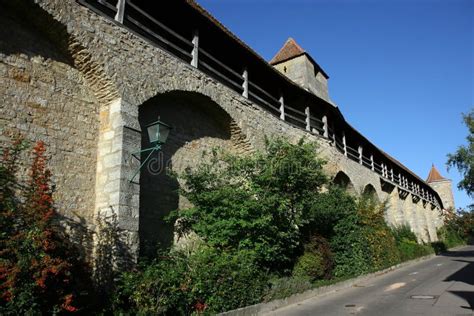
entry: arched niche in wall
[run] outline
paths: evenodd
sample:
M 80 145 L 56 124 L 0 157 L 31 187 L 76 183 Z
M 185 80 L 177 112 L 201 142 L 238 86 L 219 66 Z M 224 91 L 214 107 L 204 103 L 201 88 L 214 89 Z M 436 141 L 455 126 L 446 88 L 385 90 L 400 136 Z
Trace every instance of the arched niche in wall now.
M 362 195 L 369 198 L 374 200 L 375 201 L 379 201 L 379 200 L 376 189 L 375 188 L 372 184 L 368 183 L 364 188 L 362 192 Z
M 356 193 L 355 187 L 354 187 L 353 183 L 347 174 L 342 171 L 339 171 L 333 179 L 333 184 L 338 186 L 342 188 L 348 192 L 352 194 Z
M 215 148 L 221 148 L 229 152 L 241 153 L 249 148 L 242 148 L 242 136 L 241 131 L 229 115 L 215 102 L 208 97 L 198 93 L 177 90 L 157 95 L 140 106 L 139 111 L 139 121 L 142 132 L 142 149 L 150 146 L 145 126 L 159 119 L 172 127 L 167 140 L 159 153 L 153 155 L 147 164 L 140 171 L 139 231 L 141 255 L 154 256 L 159 247 L 168 247 L 174 242 L 174 232 L 173 225 L 165 222 L 164 218 L 171 211 L 191 206 L 189 202 L 179 194 L 180 182 L 167 171 L 179 174 L 183 172 L 188 168 L 194 168 L 210 157 L 209 153 Z M 146 158 L 146 153 L 141 157 L 142 161 Z

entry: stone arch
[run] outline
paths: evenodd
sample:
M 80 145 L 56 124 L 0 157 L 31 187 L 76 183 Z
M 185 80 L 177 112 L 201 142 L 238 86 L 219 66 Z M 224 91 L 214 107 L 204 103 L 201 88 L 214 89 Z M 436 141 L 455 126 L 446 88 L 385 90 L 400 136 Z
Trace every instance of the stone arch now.
M 68 49 L 73 59 L 74 65 L 83 75 L 93 91 L 96 97 L 102 105 L 109 105 L 120 97 L 117 89 L 114 83 L 108 78 L 103 69 L 92 57 L 88 50 L 82 46 L 79 42 L 70 36 L 68 44 Z
M 376 201 L 379 201 L 379 198 L 377 192 L 375 188 L 372 184 L 368 183 L 364 188 L 362 192 L 362 196 L 363 195 L 372 199 Z
M 145 148 L 149 147 L 149 141 L 146 132 L 146 125 L 158 119 L 172 126 L 167 142 L 162 147 L 162 151 L 154 156 L 140 172 L 139 227 L 140 245 L 141 253 L 145 255 L 155 255 L 158 245 L 168 247 L 173 243 L 174 231 L 172 224 L 165 224 L 163 219 L 170 211 L 190 206 L 189 202 L 178 194 L 179 183 L 166 172 L 167 168 L 174 172 L 181 173 L 187 168 L 193 168 L 210 156 L 205 153 L 210 153 L 214 148 L 219 147 L 231 152 L 242 154 L 251 150 L 250 145 L 245 142 L 246 137 L 240 130 L 237 125 L 223 108 L 208 97 L 198 93 L 178 90 L 160 94 L 143 103 L 139 108 L 139 121 L 142 132 L 141 147 Z M 146 158 L 143 154 L 142 161 Z
M 342 171 L 339 171 L 333 179 L 332 183 L 344 189 L 348 192 L 355 195 L 356 191 L 353 183 L 347 174 Z

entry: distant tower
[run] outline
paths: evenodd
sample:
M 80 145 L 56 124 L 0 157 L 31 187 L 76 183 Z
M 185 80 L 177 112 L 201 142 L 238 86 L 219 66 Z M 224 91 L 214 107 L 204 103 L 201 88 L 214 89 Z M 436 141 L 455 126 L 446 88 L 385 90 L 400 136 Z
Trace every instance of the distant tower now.
M 328 86 L 327 82 L 329 77 L 313 59 L 310 55 L 305 52 L 292 38 L 289 38 L 284 45 L 272 59 L 269 63 L 275 67 L 278 70 L 303 88 L 330 102 L 328 92 Z
M 439 195 L 443 203 L 444 209 L 452 208 L 453 211 L 455 206 L 454 201 L 451 183 L 451 180 L 443 177 L 441 175 L 433 164 L 426 181 Z

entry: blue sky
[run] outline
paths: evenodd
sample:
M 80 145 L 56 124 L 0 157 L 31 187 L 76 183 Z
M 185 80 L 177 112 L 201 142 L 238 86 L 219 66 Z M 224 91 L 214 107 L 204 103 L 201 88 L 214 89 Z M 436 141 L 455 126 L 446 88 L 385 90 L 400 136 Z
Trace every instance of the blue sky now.
M 472 199 L 455 187 L 461 177 L 455 169 L 446 172 L 446 154 L 454 152 L 459 145 L 466 143 L 467 129 L 462 122 L 461 113 L 470 111 L 474 104 L 474 1 L 468 0 L 393 0 L 389 1 L 363 0 L 199 0 L 197 1 L 234 33 L 268 61 L 289 37 L 293 37 L 318 63 L 329 75 L 329 95 L 339 106 L 347 120 L 374 143 L 403 163 L 421 177 L 426 178 L 433 162 L 443 175 L 452 179 L 456 206 L 463 207 L 472 203 Z

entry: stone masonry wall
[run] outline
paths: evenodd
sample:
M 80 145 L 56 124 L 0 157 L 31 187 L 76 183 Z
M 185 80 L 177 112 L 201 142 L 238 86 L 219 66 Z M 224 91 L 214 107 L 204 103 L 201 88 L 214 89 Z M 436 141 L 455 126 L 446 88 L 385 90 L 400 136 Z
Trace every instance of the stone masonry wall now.
M 443 205 L 446 209 L 450 208 L 455 209 L 454 199 L 453 195 L 452 186 L 451 180 L 445 179 L 447 180 L 435 181 L 428 184 L 439 194 L 439 195 L 443 203 Z
M 142 109 L 152 106 L 152 115 L 161 114 L 168 124 L 178 127 L 170 135 L 170 142 L 165 145 L 164 155 L 169 155 L 172 169 L 181 170 L 187 165 L 192 166 L 201 161 L 201 152 L 217 144 L 242 152 L 263 148 L 264 136 L 283 136 L 294 142 L 303 137 L 320 144 L 320 154 L 328 160 L 327 171 L 334 176 L 339 170 L 347 174 L 358 192 L 362 192 L 368 183 L 375 188 L 379 200 L 385 200 L 390 195 L 382 190 L 380 179 L 377 174 L 340 154 L 328 141 L 287 124 L 212 78 L 129 32 L 114 22 L 97 15 L 73 1 L 55 0 L 37 1 L 46 15 L 50 16 L 67 30 L 69 40 L 67 50 L 77 52 L 71 55 L 76 67 L 64 67 L 61 73 L 54 74 L 54 78 L 73 78 L 74 86 L 63 84 L 56 90 L 51 90 L 59 80 L 42 86 L 40 90 L 27 94 L 32 97 L 44 95 L 47 104 L 54 104 L 73 87 L 74 92 L 73 103 L 65 109 L 51 113 L 51 120 L 61 125 L 72 124 L 79 127 L 76 139 L 65 139 L 63 143 L 55 138 L 50 138 L 50 143 L 56 143 L 55 162 L 67 168 L 77 168 L 78 178 L 71 177 L 69 173 L 63 172 L 64 178 L 61 189 L 70 200 L 77 196 L 87 200 L 90 217 L 114 215 L 123 234 L 122 241 L 133 260 L 138 252 L 140 229 L 144 219 L 155 220 L 161 216 L 161 209 L 155 215 L 142 213 L 155 203 L 149 203 L 150 196 L 162 189 L 160 183 L 174 187 L 175 183 L 148 178 L 148 174 L 141 173 L 132 184 L 129 180 L 138 167 L 138 161 L 131 156 L 145 146 L 140 131 L 143 127 Z M 21 129 L 23 125 L 38 137 L 49 137 L 49 129 L 42 134 L 35 132 L 30 121 L 22 125 L 22 120 L 11 123 L 11 129 Z M 63 144 L 72 147 L 74 158 L 82 157 L 81 163 L 74 166 L 61 162 L 68 154 Z M 428 224 L 425 216 L 417 216 L 417 226 L 413 228 L 420 237 Z M 9 98 L 1 117 L 7 120 L 13 115 L 14 97 Z M 168 194 L 167 200 L 159 200 L 167 209 L 184 202 Z M 3 53 L 0 57 L 0 67 L 11 67 L 8 61 L 19 56 Z M 48 116 L 40 112 L 33 112 L 33 120 L 41 120 Z M 44 56 L 40 59 L 50 64 L 46 68 L 54 68 L 52 58 Z M 32 91 L 32 81 L 23 82 L 25 91 Z M 410 220 L 387 215 L 387 219 L 394 218 L 392 223 Z M 17 94 L 15 87 L 3 93 L 8 96 Z M 146 229 L 151 235 L 156 226 L 149 225 Z M 7 76 L 11 72 L 0 69 L 0 75 Z M 29 60 L 40 57 L 41 53 L 33 53 Z M 410 208 L 413 203 L 409 197 L 405 205 Z M 74 208 L 71 203 L 65 206 L 67 212 Z M 77 179 L 81 183 L 71 186 L 67 185 Z M 201 113 L 200 108 L 205 102 L 207 109 Z M 389 205 L 389 212 L 394 212 L 394 205 Z M 92 133 L 87 141 L 87 132 Z M 146 186 L 151 180 L 152 186 Z
M 97 139 L 99 131 L 99 109 L 97 99 L 85 83 L 84 76 L 70 63 L 70 58 L 62 49 L 59 42 L 53 42 L 33 24 L 24 19 L 18 19 L 7 10 L 0 10 L 0 94 L 2 101 L 0 105 L 0 131 L 2 146 L 6 146 L 14 136 L 20 133 L 29 141 L 44 140 L 47 146 L 47 153 L 50 158 L 49 167 L 53 174 L 53 183 L 56 189 L 54 197 L 58 207 L 66 217 L 90 222 L 94 203 L 97 148 Z
M 275 65 L 274 67 L 286 76 L 307 90 L 328 101 L 329 101 L 328 86 L 327 80 L 321 72 L 315 72 L 315 67 L 305 54 L 294 58 L 293 58 Z

